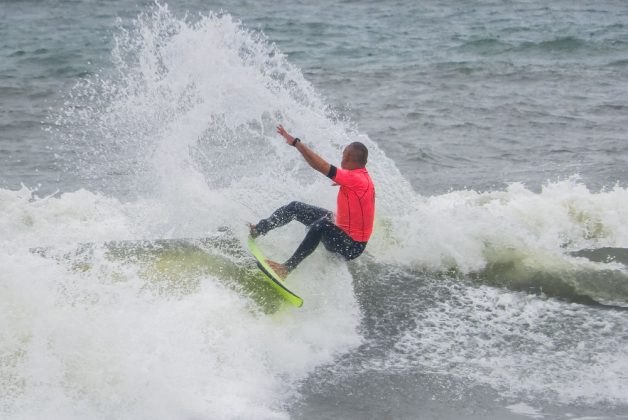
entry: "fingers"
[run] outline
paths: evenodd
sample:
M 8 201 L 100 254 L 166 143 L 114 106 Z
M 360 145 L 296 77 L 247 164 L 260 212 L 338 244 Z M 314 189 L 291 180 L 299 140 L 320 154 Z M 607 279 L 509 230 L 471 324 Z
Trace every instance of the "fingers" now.
M 292 138 L 290 135 L 280 123 L 278 126 L 277 124 L 277 133 L 278 133 L 288 142 Z

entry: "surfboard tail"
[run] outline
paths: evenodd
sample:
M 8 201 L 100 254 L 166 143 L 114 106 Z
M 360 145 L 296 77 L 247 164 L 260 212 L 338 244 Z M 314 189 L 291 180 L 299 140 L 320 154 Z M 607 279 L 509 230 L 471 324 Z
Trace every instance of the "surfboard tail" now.
M 265 257 L 257 246 L 253 238 L 249 236 L 248 246 L 253 256 L 255 257 L 257 265 L 260 270 L 264 275 L 268 283 L 272 285 L 283 298 L 296 307 L 301 307 L 303 304 L 303 299 L 294 293 L 286 287 L 281 279 L 267 263 Z

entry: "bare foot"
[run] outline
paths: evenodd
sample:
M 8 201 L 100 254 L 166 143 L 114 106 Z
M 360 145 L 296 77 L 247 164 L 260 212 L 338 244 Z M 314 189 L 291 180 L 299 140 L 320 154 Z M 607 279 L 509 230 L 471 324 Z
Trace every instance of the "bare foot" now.
M 283 281 L 286 278 L 289 273 L 288 269 L 285 265 L 266 259 L 266 262 Z
M 249 223 L 247 223 L 250 233 L 251 238 L 255 238 L 260 235 L 259 234 L 256 228 L 256 225 Z

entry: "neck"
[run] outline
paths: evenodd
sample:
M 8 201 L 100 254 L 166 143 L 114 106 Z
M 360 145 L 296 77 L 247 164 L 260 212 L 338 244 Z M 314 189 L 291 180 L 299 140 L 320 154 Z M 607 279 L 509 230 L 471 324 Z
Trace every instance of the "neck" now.
M 364 168 L 365 167 L 358 164 L 349 164 L 343 169 L 352 170 Z

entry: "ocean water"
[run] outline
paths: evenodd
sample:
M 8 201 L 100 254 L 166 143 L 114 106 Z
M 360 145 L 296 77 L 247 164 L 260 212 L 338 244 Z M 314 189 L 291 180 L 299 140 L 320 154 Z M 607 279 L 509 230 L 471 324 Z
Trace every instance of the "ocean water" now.
M 204 2 L 192 0 L 161 3 L 120 1 L 0 1 L 0 418 L 360 419 L 525 419 L 628 418 L 628 141 L 628 4 L 623 1 L 486 1 Z M 370 147 L 369 168 L 377 188 L 376 230 L 363 256 L 347 264 L 319 249 L 292 274 L 289 285 L 306 300 L 303 309 L 290 308 L 251 288 L 257 272 L 245 251 L 246 222 L 258 220 L 288 201 L 299 200 L 333 209 L 336 190 L 281 141 L 274 128 L 280 122 L 332 162 L 339 162 L 343 145 L 358 140 Z M 290 225 L 263 238 L 260 243 L 272 258 L 286 259 L 305 233 L 301 226 Z

